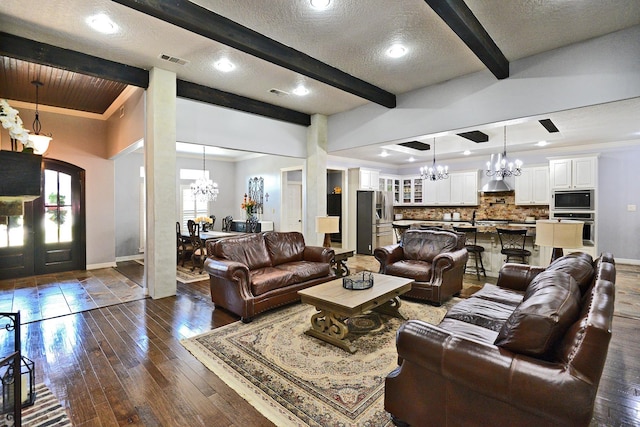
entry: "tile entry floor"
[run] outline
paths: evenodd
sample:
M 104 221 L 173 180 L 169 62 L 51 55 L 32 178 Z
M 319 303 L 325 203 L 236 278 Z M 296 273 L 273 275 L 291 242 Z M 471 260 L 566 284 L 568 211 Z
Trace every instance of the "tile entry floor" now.
M 85 271 L 73 271 L 22 278 L 0 280 L 0 312 L 21 312 L 21 324 L 28 323 L 51 318 L 145 298 L 143 288 L 112 268 Z

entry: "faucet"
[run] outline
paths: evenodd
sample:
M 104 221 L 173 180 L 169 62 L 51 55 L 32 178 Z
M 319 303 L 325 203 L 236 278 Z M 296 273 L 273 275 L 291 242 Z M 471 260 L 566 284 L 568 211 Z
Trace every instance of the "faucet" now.
M 476 211 L 477 210 L 473 210 L 472 217 L 471 225 L 473 226 L 475 225 Z

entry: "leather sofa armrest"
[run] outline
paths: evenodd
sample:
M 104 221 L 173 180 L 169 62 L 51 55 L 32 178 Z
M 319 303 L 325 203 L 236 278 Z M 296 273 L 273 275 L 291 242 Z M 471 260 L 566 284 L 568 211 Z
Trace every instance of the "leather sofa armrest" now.
M 335 255 L 334 250 L 331 248 L 322 247 L 318 246 L 305 246 L 303 254 L 303 260 L 308 261 L 314 262 L 331 263 Z
M 435 375 L 448 382 L 455 383 L 458 390 L 468 389 L 468 393 L 482 394 L 534 413 L 538 412 L 541 407 L 556 413 L 567 413 L 567 419 L 571 419 L 571 413 L 589 404 L 593 390 L 592 386 L 586 383 L 560 363 L 550 363 L 514 353 L 491 344 L 463 338 L 455 335 L 443 329 L 419 320 L 410 320 L 401 326 L 398 332 L 396 341 L 399 359 L 402 360 L 401 371 L 404 364 L 415 365 L 432 372 L 421 377 L 424 381 L 423 387 L 431 387 L 428 376 Z M 415 376 L 415 369 L 408 369 Z
M 452 273 L 457 270 L 463 271 L 468 258 L 468 253 L 466 249 L 462 249 L 451 252 L 447 252 L 439 254 L 432 260 L 432 276 L 431 283 L 435 286 L 444 282 L 449 272 Z
M 546 269 L 543 267 L 512 263 L 508 263 L 503 265 L 499 273 L 499 276 L 496 285 L 500 287 L 520 291 L 526 291 L 529 284 L 538 274 Z
M 404 256 L 403 248 L 398 244 L 395 244 L 386 246 L 382 247 L 379 247 L 374 250 L 374 255 L 375 259 L 379 261 L 380 265 L 380 273 L 384 273 L 386 266 L 402 260 Z
M 212 257 L 205 259 L 204 268 L 209 275 L 226 280 L 233 281 L 237 278 L 245 278 L 242 281 L 248 284 L 250 282 L 249 277 L 249 268 L 244 264 L 238 262 Z

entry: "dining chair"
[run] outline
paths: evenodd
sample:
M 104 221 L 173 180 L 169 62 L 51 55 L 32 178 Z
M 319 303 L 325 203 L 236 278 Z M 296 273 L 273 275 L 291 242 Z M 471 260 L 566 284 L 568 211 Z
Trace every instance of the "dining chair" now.
M 519 261 L 523 264 L 528 264 L 527 257 L 531 256 L 531 252 L 525 248 L 527 229 L 506 229 L 496 228 L 501 244 L 501 254 L 506 255 L 506 259 L 505 262 L 509 262 L 513 259 Z
M 200 237 L 200 225 L 192 220 L 188 220 L 187 225 L 188 225 L 189 233 L 190 238 L 193 249 L 191 257 L 192 261 L 192 266 L 191 271 L 194 271 L 197 266 L 200 270 L 199 273 L 201 274 L 203 270 L 204 266 L 204 262 L 207 256 L 206 252 L 206 248 L 203 241 Z
M 230 215 L 225 217 L 224 217 L 222 221 L 222 230 L 223 232 L 227 232 L 231 231 L 231 225 L 233 221 L 233 217 Z
M 183 267 L 185 259 L 191 256 L 193 252 L 193 246 L 191 243 L 190 237 L 186 237 L 182 235 L 180 222 L 176 222 L 176 234 L 177 256 L 177 264 L 180 263 Z
M 246 232 L 251 233 L 255 233 L 258 231 L 259 221 L 257 217 L 258 216 L 252 215 L 247 219 L 246 224 Z
M 210 215 L 209 217 L 212 221 L 209 227 L 208 226 L 209 230 L 213 230 L 215 225 L 216 217 L 215 215 Z

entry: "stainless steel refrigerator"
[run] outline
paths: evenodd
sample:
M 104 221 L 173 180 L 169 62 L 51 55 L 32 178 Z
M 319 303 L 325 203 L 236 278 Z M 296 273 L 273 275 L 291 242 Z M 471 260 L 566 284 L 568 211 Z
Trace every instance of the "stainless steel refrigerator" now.
M 392 228 L 393 214 L 393 196 L 392 192 L 384 191 L 357 191 L 357 238 L 356 253 L 363 254 L 372 255 L 375 248 L 392 244 L 393 242 L 393 232 Z

